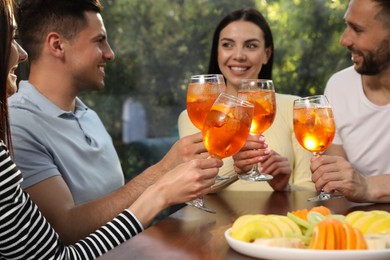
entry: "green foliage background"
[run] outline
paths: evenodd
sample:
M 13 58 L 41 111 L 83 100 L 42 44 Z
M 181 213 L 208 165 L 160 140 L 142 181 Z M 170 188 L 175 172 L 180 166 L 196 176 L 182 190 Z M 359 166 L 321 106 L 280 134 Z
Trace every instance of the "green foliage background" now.
M 122 106 L 125 99 L 130 96 L 142 102 L 147 110 L 149 128 L 148 137 L 177 136 L 177 119 L 179 114 L 185 107 L 187 80 L 191 74 L 198 74 L 207 72 L 209 53 L 214 29 L 221 18 L 234 9 L 248 7 L 256 7 L 266 16 L 273 31 L 275 47 L 274 80 L 277 92 L 304 96 L 322 93 L 327 80 L 331 74 L 351 64 L 347 51 L 338 44 L 339 38 L 345 27 L 343 17 L 348 1 L 343 0 L 192 0 L 102 0 L 105 7 L 103 14 L 109 41 L 116 54 L 116 59 L 108 65 L 105 90 L 93 93 L 83 93 L 81 97 L 90 106 L 97 111 L 119 148 L 121 144 L 122 124 Z

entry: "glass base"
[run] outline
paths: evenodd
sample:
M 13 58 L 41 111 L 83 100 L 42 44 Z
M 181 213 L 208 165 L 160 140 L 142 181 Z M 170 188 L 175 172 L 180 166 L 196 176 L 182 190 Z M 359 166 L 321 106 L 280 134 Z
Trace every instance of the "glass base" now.
M 249 174 L 245 175 L 245 174 L 243 175 L 238 175 L 238 178 L 247 181 L 254 181 L 252 182 L 261 181 L 267 181 L 273 179 L 273 176 L 266 174 Z
M 249 181 L 254 181 L 252 182 L 261 181 L 267 181 L 273 179 L 273 176 L 268 174 L 264 174 L 258 171 L 257 166 L 256 168 L 254 167 L 251 171 L 245 174 L 238 174 L 238 178 L 242 180 Z
M 221 176 L 217 175 L 215 178 L 216 181 L 221 181 L 229 179 L 231 177 Z
M 205 206 L 203 198 L 199 198 L 197 199 L 196 199 L 190 202 L 187 202 L 186 204 L 193 207 L 200 209 L 209 213 L 217 214 L 216 213 L 214 210 L 210 209 L 209 208 Z
M 248 172 L 244 174 L 238 174 L 238 178 L 242 180 L 255 182 L 260 181 L 267 181 L 273 179 L 273 176 L 268 174 L 261 173 L 261 170 L 259 170 L 258 165 L 259 164 L 254 164 L 251 170 Z
M 332 194 L 326 193 L 322 191 L 319 195 L 308 199 L 306 200 L 312 202 L 324 201 L 334 199 L 343 198 L 345 197 L 341 194 Z

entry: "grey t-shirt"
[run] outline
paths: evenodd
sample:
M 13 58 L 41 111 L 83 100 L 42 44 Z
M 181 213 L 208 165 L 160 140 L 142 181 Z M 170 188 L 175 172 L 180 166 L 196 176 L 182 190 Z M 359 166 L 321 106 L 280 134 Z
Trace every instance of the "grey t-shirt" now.
M 109 135 L 97 114 L 77 98 L 75 112 L 63 111 L 38 92 L 28 81 L 22 81 L 19 85 L 19 91 L 8 99 L 9 106 L 11 130 L 16 164 L 22 172 L 24 179 L 22 186 L 24 188 L 31 186 L 41 181 L 54 176 L 61 176 L 67 184 L 72 194 L 76 204 L 92 200 L 117 190 L 124 184 L 124 178 L 119 159 Z

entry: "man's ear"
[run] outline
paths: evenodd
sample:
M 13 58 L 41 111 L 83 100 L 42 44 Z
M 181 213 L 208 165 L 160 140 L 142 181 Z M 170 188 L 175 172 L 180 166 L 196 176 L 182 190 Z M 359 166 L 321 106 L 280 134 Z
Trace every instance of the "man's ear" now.
M 48 48 L 48 51 L 53 55 L 58 57 L 62 57 L 64 54 L 64 45 L 66 41 L 65 38 L 61 35 L 55 32 L 52 32 L 48 34 L 46 38 L 46 44 Z

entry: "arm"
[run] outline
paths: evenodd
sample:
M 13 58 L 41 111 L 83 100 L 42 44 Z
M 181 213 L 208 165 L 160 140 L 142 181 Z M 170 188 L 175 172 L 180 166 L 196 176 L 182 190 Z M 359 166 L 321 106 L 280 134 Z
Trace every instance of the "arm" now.
M 154 184 L 147 188 L 135 202 L 128 208 L 134 213 L 144 226 L 148 224 L 153 219 L 155 215 L 168 206 L 193 200 L 206 194 L 211 191 L 211 187 L 215 182 L 215 178 L 218 173 L 218 168 L 222 166 L 222 161 L 219 159 L 210 158 L 206 159 L 196 159 L 178 166 L 164 175 Z
M 183 162 L 188 161 L 194 158 L 207 158 L 207 154 L 202 154 L 204 148 L 201 136 L 201 132 L 193 135 L 183 138 L 176 142 L 170 150 L 161 161 L 145 170 L 143 173 L 134 178 L 116 191 L 106 196 L 78 205 L 75 204 L 70 190 L 61 175 L 48 178 L 26 189 L 32 199 L 39 207 L 44 215 L 58 232 L 65 243 L 72 243 L 87 235 L 111 219 L 126 208 L 130 206 L 148 187 L 167 172 Z
M 168 173 L 156 183 L 150 186 L 130 208 L 124 211 L 86 238 L 72 246 L 64 247 L 61 241 L 55 232 L 42 216 L 36 206 L 30 199 L 27 194 L 22 191 L 19 184 L 22 180 L 21 175 L 4 150 L 1 150 L 0 157 L 2 161 L 1 179 L 7 180 L 1 183 L 0 196 L 0 206 L 10 210 L 0 216 L 3 230 L 0 234 L 1 241 L 7 241 L 2 244 L 1 255 L 11 258 L 34 259 L 45 257 L 45 258 L 68 259 L 95 259 L 126 240 L 131 238 L 141 232 L 146 225 L 164 208 L 174 204 L 188 201 L 208 193 L 222 163 L 219 159 L 195 160 L 177 167 Z M 10 240 L 10 233 L 14 234 Z M 19 250 L 23 247 L 27 250 Z M 36 237 L 41 238 L 36 241 Z
M 131 212 L 125 211 L 104 226 L 88 237 L 88 241 L 83 241 L 71 247 L 64 247 L 58 236 L 26 193 L 22 191 L 20 184 L 23 180 L 20 172 L 11 160 L 3 143 L 1 141 L 0 154 L 1 165 L 0 174 L 0 207 L 2 210 L 0 216 L 0 222 L 2 227 L 0 231 L 0 258 L 10 259 L 93 259 L 106 252 L 125 240 L 129 239 L 143 230 L 141 224 Z
M 131 180 L 125 185 L 124 190 L 127 190 L 128 194 L 126 196 L 129 203 L 133 202 L 141 195 L 143 191 L 157 180 L 167 172 L 183 162 L 187 162 L 193 159 L 204 159 L 208 157 L 207 151 L 204 146 L 201 132 L 199 132 L 183 137 L 176 142 L 171 148 L 165 156 L 157 163 L 149 167 L 141 174 L 140 174 Z
M 389 188 L 390 182 L 390 174 L 381 174 L 383 175 L 365 177 L 355 170 L 351 164 L 347 161 L 343 147 L 340 145 L 331 145 L 324 155 L 318 158 L 312 158 L 311 167 L 313 173 L 312 177 L 318 191 L 322 188 L 327 192 L 332 192 L 336 190 L 340 192 L 349 200 L 357 202 L 390 202 L 390 192 Z

